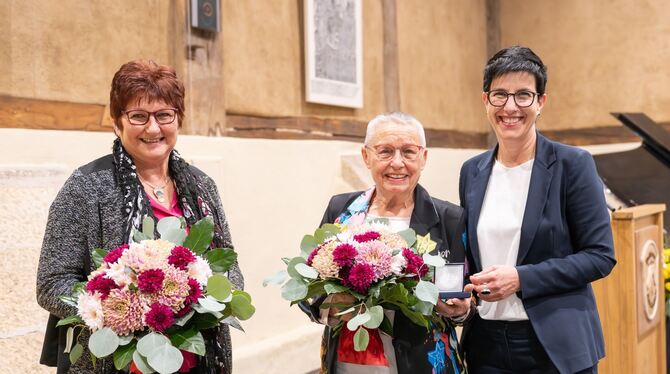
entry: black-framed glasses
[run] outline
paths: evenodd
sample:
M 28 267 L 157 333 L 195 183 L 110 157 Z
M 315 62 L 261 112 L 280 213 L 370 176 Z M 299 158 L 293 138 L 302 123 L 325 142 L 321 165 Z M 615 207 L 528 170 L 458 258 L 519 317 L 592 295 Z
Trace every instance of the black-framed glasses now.
M 535 97 L 540 94 L 534 92 L 525 90 L 519 91 L 512 93 L 502 90 L 494 90 L 487 92 L 487 100 L 492 106 L 499 107 L 503 107 L 507 102 L 510 96 L 513 96 L 515 104 L 519 107 L 523 108 L 531 106 L 535 100 Z
M 173 123 L 177 116 L 177 110 L 173 108 L 167 108 L 165 109 L 161 109 L 157 111 L 151 112 L 139 109 L 136 109 L 124 111 L 130 124 L 133 125 L 140 126 L 145 125 L 149 121 L 151 116 L 153 116 L 156 122 L 160 125 L 167 125 Z
M 400 152 L 401 157 L 406 161 L 414 161 L 418 159 L 421 151 L 424 147 L 417 145 L 412 144 L 408 144 L 398 148 L 389 145 L 365 146 L 366 148 L 371 149 L 376 157 L 380 161 L 387 161 L 391 160 L 396 156 L 396 152 Z

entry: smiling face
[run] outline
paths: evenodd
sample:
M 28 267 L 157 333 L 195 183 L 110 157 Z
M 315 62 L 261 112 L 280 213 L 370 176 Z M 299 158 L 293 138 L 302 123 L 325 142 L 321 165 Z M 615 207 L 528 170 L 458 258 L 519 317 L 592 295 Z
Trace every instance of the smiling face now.
M 363 160 L 370 171 L 379 194 L 390 196 L 412 193 L 417 184 L 427 158 L 427 151 L 421 144 L 417 129 L 410 125 L 403 125 L 391 122 L 377 124 L 374 134 L 368 142 L 367 147 L 362 148 Z M 400 152 L 396 151 L 391 159 L 386 161 L 379 160 L 375 150 L 386 149 L 418 149 L 419 155 L 414 161 L 405 160 Z
M 522 143 L 527 142 L 534 138 L 535 134 L 535 123 L 538 116 L 547 99 L 547 95 L 537 96 L 529 107 L 521 108 L 515 102 L 511 94 L 503 107 L 495 107 L 489 103 L 486 92 L 483 92 L 482 99 L 486 108 L 487 116 L 499 143 L 517 142 Z M 512 72 L 493 79 L 491 83 L 490 91 L 502 90 L 508 93 L 515 93 L 521 91 L 537 92 L 535 78 L 532 74 L 525 72 Z
M 149 117 L 149 121 L 143 125 L 133 125 L 129 123 L 127 115 L 125 113 L 120 116 L 120 126 L 115 123 L 114 131 L 121 140 L 124 147 L 135 163 L 138 167 L 151 166 L 166 164 L 170 153 L 174 149 L 177 140 L 179 124 L 179 117 L 175 118 L 174 122 L 169 124 L 159 125 L 153 115 Z M 148 102 L 141 99 L 131 100 L 125 111 L 142 109 L 148 112 L 153 112 L 172 107 L 161 100 Z

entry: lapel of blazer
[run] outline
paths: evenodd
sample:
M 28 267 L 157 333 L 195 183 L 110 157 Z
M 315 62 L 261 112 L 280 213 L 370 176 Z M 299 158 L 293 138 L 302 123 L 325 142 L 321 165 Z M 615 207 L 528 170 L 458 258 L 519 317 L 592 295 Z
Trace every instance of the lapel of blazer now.
M 477 226 L 484 198 L 491 173 L 494 160 L 498 148 L 497 146 L 492 150 L 488 151 L 476 166 L 472 180 L 466 187 L 467 189 L 466 193 L 468 221 L 468 235 L 470 243 L 470 249 L 472 253 L 472 257 L 475 262 L 475 269 L 482 270 L 477 237 Z
M 555 151 L 553 145 L 545 138 L 537 132 L 536 151 L 535 159 L 533 165 L 529 189 L 522 224 L 519 248 L 517 259 L 517 265 L 521 264 L 528 253 L 531 244 L 535 236 L 545 206 L 547 201 L 547 196 L 553 175 L 553 171 L 552 167 L 556 159 Z
M 425 235 L 429 232 L 431 228 L 439 223 L 439 216 L 437 212 L 430 196 L 426 190 L 421 185 L 417 185 L 415 189 L 415 204 L 410 221 L 410 227 L 414 229 L 417 234 Z M 431 238 L 434 240 L 438 238 Z

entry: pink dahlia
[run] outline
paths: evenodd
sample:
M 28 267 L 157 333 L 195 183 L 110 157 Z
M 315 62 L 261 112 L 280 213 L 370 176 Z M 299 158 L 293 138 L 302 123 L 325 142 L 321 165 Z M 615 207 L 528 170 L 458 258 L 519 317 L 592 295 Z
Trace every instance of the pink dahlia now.
M 172 265 L 181 270 L 186 270 L 189 264 L 197 259 L 195 256 L 189 249 L 182 246 L 176 246 L 171 250 L 171 254 L 168 256 L 168 263 Z
M 172 310 L 169 306 L 164 305 L 160 303 L 155 303 L 151 305 L 150 310 L 146 313 L 145 317 L 145 321 L 148 326 L 154 330 L 162 332 L 170 326 L 174 322 L 174 318 Z
M 408 274 L 415 274 L 421 277 L 425 276 L 428 271 L 428 267 L 424 263 L 422 258 L 407 248 L 404 248 L 402 253 L 405 258 L 407 262 L 405 272 Z
M 374 231 L 369 231 L 362 234 L 354 235 L 354 240 L 360 243 L 362 243 L 379 239 L 381 236 L 378 232 Z
M 379 280 L 392 274 L 392 253 L 386 245 L 379 241 L 365 242 L 360 246 L 356 258 L 356 263 L 365 263 L 373 265 L 375 280 Z
M 106 263 L 113 263 L 117 261 L 122 255 L 125 250 L 129 248 L 129 244 L 122 244 L 122 245 L 112 250 L 103 258 L 103 262 Z
M 165 278 L 163 282 L 162 289 L 157 292 L 157 297 L 152 300 L 171 307 L 175 312 L 183 308 L 186 300 L 190 293 L 189 278 L 187 273 L 176 268 L 174 266 L 168 265 L 164 269 Z
M 138 283 L 138 287 L 142 292 L 149 293 L 153 293 L 161 289 L 165 276 L 164 272 L 160 269 L 151 269 L 140 272 L 137 278 Z
M 334 249 L 333 254 L 333 261 L 340 266 L 351 266 L 356 255 L 357 255 L 357 251 L 355 247 L 348 243 L 344 243 L 339 245 Z
M 351 288 L 360 293 L 365 294 L 375 278 L 374 271 L 372 265 L 364 263 L 358 263 L 351 268 L 348 278 L 347 282 Z
M 102 300 L 106 299 L 111 291 L 118 288 L 118 286 L 112 279 L 106 278 L 104 273 L 102 273 L 97 275 L 86 283 L 86 288 L 90 293 L 99 292 Z
M 104 314 L 104 321 L 106 326 L 108 326 L 119 335 L 125 335 L 143 329 L 143 324 L 142 315 L 146 312 L 147 306 L 142 300 L 137 292 L 131 292 L 115 289 L 110 292 L 109 296 L 102 303 Z

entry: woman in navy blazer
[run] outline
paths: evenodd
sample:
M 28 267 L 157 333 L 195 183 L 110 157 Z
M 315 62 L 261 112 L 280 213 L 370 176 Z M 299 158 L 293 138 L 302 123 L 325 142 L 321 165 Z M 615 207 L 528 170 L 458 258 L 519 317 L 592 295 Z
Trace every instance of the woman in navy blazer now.
M 471 277 L 467 288 L 477 293 L 479 299 L 478 314 L 464 330 L 463 343 L 469 373 L 556 373 L 597 372 L 597 363 L 605 354 L 604 340 L 591 282 L 608 275 L 616 263 L 609 217 L 600 180 L 593 159 L 587 151 L 548 140 L 537 132 L 535 122 L 547 100 L 545 92 L 546 69 L 540 58 L 528 48 L 516 46 L 500 51 L 489 60 L 484 71 L 484 90 L 482 97 L 489 121 L 499 142 L 495 148 L 465 162 L 461 170 L 459 191 L 461 203 L 467 212 L 468 254 Z

